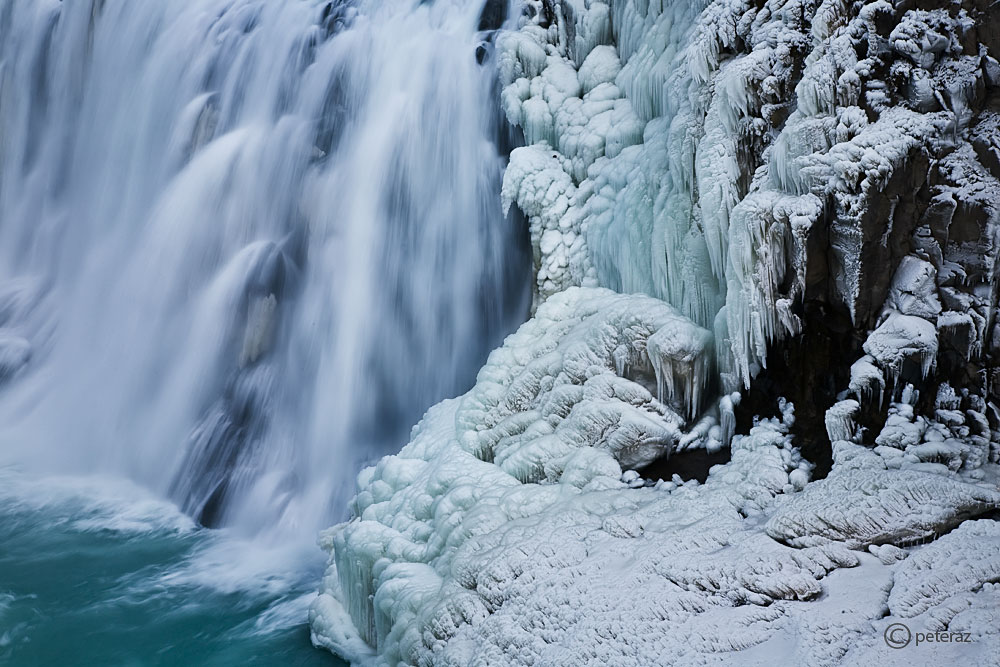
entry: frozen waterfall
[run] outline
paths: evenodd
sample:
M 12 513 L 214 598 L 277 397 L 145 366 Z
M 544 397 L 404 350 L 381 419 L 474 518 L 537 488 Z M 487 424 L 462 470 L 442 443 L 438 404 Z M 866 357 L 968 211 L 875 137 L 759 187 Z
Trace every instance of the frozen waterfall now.
M 529 259 L 516 225 L 504 217 L 498 193 L 505 156 L 500 146 L 495 78 L 486 16 L 496 22 L 497 3 L 417 0 L 325 1 L 206 0 L 138 2 L 130 0 L 0 0 L 0 462 L 43 472 L 123 474 L 171 498 L 204 523 L 234 525 L 249 533 L 280 525 L 307 538 L 341 512 L 360 464 L 397 449 L 427 406 L 468 388 L 487 353 L 528 312 Z

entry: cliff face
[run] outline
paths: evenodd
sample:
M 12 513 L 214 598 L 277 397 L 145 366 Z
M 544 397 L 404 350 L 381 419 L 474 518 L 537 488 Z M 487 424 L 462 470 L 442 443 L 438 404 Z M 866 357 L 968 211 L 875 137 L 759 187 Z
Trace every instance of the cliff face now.
M 719 664 L 772 662 L 818 665 L 913 662 L 882 636 L 897 622 L 916 632 L 954 631 L 969 639 L 920 648 L 920 660 L 960 659 L 985 664 L 1000 651 L 995 613 L 1000 601 L 1000 537 L 994 517 L 1000 502 L 1000 383 L 996 321 L 1000 183 L 1000 6 L 989 2 L 783 1 L 529 0 L 518 28 L 496 40 L 504 112 L 524 133 L 525 145 L 513 151 L 502 189 L 505 206 L 518 206 L 530 222 L 535 266 L 535 316 L 491 356 L 472 392 L 430 410 L 407 447 L 360 475 L 355 519 L 330 531 L 331 567 L 312 617 L 315 641 L 355 658 L 393 664 Z M 729 449 L 731 458 L 697 482 L 653 460 Z
M 796 402 L 800 432 L 824 433 L 849 415 L 862 430 L 832 434 L 872 445 L 885 421 L 889 405 L 909 382 L 919 391 L 918 412 L 933 416 L 939 386 L 947 381 L 964 405 L 997 426 L 995 366 L 996 240 L 1000 200 L 998 169 L 997 7 L 984 3 L 719 2 L 665 7 L 643 2 L 566 2 L 531 5 L 534 18 L 518 32 L 501 37 L 505 108 L 511 121 L 522 126 L 529 146 L 514 152 L 505 183 L 506 202 L 515 202 L 530 216 L 536 252 L 537 301 L 569 285 L 598 285 L 660 297 L 714 334 L 720 393 L 744 391 L 742 417 L 771 412 L 779 395 Z M 830 464 L 828 443 L 809 448 L 822 469 Z M 857 401 L 857 407 L 841 404 L 827 421 L 825 411 L 839 399 Z

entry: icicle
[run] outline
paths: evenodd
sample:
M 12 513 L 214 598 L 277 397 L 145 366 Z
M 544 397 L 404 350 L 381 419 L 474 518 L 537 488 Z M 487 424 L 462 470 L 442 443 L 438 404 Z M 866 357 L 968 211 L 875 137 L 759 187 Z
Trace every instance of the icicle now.
M 707 385 L 711 367 L 712 345 L 713 341 L 711 333 L 704 329 L 689 327 L 682 329 L 672 326 L 661 328 L 647 340 L 647 354 L 656 377 L 659 401 L 678 400 L 683 404 L 687 417 L 693 419 L 700 412 L 703 390 Z
M 855 440 L 857 427 L 855 419 L 859 415 L 860 407 L 858 401 L 851 399 L 838 402 L 830 407 L 825 414 L 825 423 L 828 436 L 831 442 L 846 440 L 851 441 Z
M 849 389 L 862 403 L 868 403 L 877 395 L 877 407 L 882 405 L 886 383 L 883 372 L 876 366 L 874 358 L 866 354 L 853 364 L 850 371 L 851 375 Z
M 739 392 L 735 392 L 724 396 L 719 401 L 720 423 L 721 431 L 720 437 L 723 446 L 729 446 L 736 431 L 736 423 L 735 408 L 739 403 L 742 397 Z

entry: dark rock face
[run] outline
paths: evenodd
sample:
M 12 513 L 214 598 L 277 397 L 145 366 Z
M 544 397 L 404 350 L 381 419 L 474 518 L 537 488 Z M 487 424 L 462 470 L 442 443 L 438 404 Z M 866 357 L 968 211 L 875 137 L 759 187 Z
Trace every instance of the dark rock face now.
M 665 459 L 660 459 L 639 471 L 643 479 L 669 481 L 677 477 L 684 481 L 691 480 L 696 480 L 700 483 L 704 483 L 708 477 L 712 466 L 728 463 L 731 459 L 731 455 L 728 449 L 724 449 L 714 452 L 699 448 L 693 450 L 675 453 Z
M 487 31 L 498 30 L 506 19 L 508 2 L 505 0 L 487 0 L 487 1 L 481 13 L 478 26 L 478 31 Z
M 996 337 L 997 275 L 997 238 L 1000 231 L 1000 68 L 997 64 L 1000 7 L 986 2 L 902 2 L 852 14 L 842 42 L 850 44 L 858 61 L 848 64 L 841 53 L 832 59 L 832 77 L 841 81 L 859 72 L 861 94 L 855 99 L 838 100 L 835 114 L 855 102 L 872 124 L 901 109 L 912 115 L 900 131 L 915 138 L 908 150 L 894 158 L 888 173 L 853 187 L 812 191 L 824 195 L 824 215 L 809 231 L 802 260 L 806 267 L 805 288 L 795 305 L 803 330 L 770 344 L 765 367 L 752 381 L 737 412 L 739 430 L 747 429 L 754 415 L 768 415 L 778 395 L 795 402 L 800 445 L 821 476 L 830 466 L 829 439 L 822 436 L 825 411 L 839 400 L 850 398 L 860 402 L 853 419 L 854 441 L 875 445 L 892 403 L 903 400 L 914 404 L 916 417 L 933 421 L 942 404 L 941 393 L 954 394 L 954 407 L 972 421 L 953 430 L 957 438 L 978 428 L 982 437 L 997 442 L 997 433 L 974 425 L 997 413 L 1000 342 Z M 898 363 L 877 362 L 884 374 L 885 390 L 863 395 L 858 382 L 852 382 L 851 365 L 863 355 L 862 344 L 893 312 L 920 317 L 935 327 L 937 340 L 933 360 L 903 355 Z M 788 112 L 777 113 L 763 97 L 749 113 L 771 126 L 770 137 L 785 130 Z M 934 275 L 929 285 L 914 286 L 902 265 L 905 258 L 921 260 Z M 803 38 L 812 30 L 814 3 L 800 3 Z M 780 87 L 789 92 L 801 83 L 802 68 L 790 67 Z M 910 124 L 924 120 L 937 130 L 914 133 Z M 759 131 L 742 136 L 747 145 L 759 144 Z M 740 47 L 754 41 L 749 30 Z M 913 301 L 933 305 L 929 308 L 914 308 Z M 776 3 L 759 3 L 757 12 Z M 736 47 L 730 57 L 745 55 Z

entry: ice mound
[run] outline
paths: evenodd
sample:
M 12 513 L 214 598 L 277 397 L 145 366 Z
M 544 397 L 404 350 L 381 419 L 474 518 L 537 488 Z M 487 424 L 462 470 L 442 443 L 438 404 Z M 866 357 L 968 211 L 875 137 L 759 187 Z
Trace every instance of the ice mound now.
M 602 289 L 571 288 L 548 299 L 534 316 L 491 355 L 478 377 L 477 386 L 463 399 L 456 419 L 462 447 L 524 482 L 559 479 L 562 470 L 581 446 L 591 446 L 607 452 L 626 468 L 640 467 L 669 452 L 679 437 L 686 416 L 698 414 L 712 370 L 712 336 L 662 302 L 645 296 L 624 296 Z
M 566 665 L 575 652 L 551 653 L 556 643 L 568 649 L 588 624 L 611 622 L 609 614 L 622 600 L 645 601 L 637 618 L 666 625 L 717 608 L 727 611 L 744 604 L 766 605 L 777 599 L 805 600 L 823 592 L 817 580 L 833 568 L 856 565 L 857 557 L 837 545 L 797 550 L 772 541 L 754 527 L 778 494 L 795 491 L 793 480 L 808 478 L 808 467 L 789 442 L 786 422 L 765 422 L 734 442 L 732 462 L 715 469 L 705 486 L 696 482 L 632 489 L 619 480 L 622 471 L 613 458 L 594 446 L 579 448 L 559 463 L 563 478 L 546 484 L 524 483 L 483 458 L 484 449 L 469 446 L 480 432 L 463 430 L 463 411 L 480 396 L 496 392 L 487 366 L 475 390 L 461 400 L 443 403 L 429 412 L 404 450 L 362 473 L 356 507 L 358 518 L 331 530 L 323 540 L 333 553 L 323 592 L 311 615 L 316 641 L 359 661 L 375 647 L 379 664 L 531 664 L 548 656 Z M 606 649 L 648 659 L 656 644 L 640 647 L 608 642 Z M 702 641 L 698 649 L 709 652 L 734 650 L 740 639 Z M 724 611 L 749 623 L 766 611 L 748 613 Z M 367 645 L 343 628 L 349 617 Z M 505 349 L 518 350 L 510 339 Z M 651 591 L 664 594 L 658 603 Z M 605 575 L 616 570 L 614 583 Z

